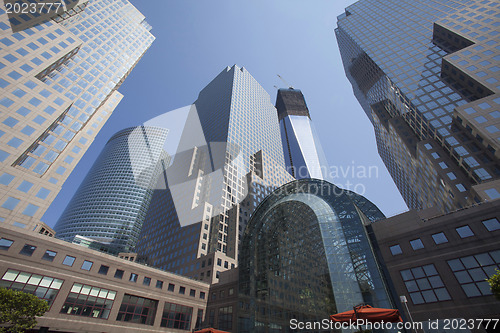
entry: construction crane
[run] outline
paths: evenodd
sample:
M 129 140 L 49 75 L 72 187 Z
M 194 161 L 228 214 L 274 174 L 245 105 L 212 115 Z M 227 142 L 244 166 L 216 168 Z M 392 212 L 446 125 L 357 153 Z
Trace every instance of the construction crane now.
M 286 86 L 288 86 L 289 89 L 294 89 L 293 86 L 292 86 L 286 81 L 278 74 L 277 75 L 283 82 Z

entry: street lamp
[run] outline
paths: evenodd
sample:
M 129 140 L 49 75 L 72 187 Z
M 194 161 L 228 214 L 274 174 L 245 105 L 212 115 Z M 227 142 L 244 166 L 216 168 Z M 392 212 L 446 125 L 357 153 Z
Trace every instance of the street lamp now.
M 404 304 L 406 308 L 408 315 L 412 324 L 412 327 L 415 332 L 415 333 L 419 333 L 417 331 L 412 317 L 407 304 L 407 300 L 406 296 L 402 295 L 404 296 L 400 296 L 400 302 Z

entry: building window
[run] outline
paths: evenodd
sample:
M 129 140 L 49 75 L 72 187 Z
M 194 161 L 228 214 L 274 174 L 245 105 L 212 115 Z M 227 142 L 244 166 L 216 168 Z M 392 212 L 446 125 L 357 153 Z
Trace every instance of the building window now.
M 192 297 L 195 297 L 196 291 L 194 289 L 190 289 L 190 294 L 188 294 Z
M 414 250 L 423 249 L 424 247 L 424 246 L 420 238 L 416 238 L 418 239 L 411 240 L 410 243 L 410 244 L 413 249 Z
M 214 327 L 215 321 L 215 310 L 211 309 L 209 313 L 208 324 L 209 327 Z
M 138 274 L 132 273 L 130 275 L 129 281 L 133 282 L 137 282 L 138 276 Z
M 456 228 L 457 233 L 458 233 L 461 238 L 465 238 L 470 237 L 475 235 L 468 225 L 466 225 L 461 227 Z
M 47 301 L 49 306 L 51 306 L 59 291 L 63 283 L 63 280 L 58 279 L 46 276 L 17 271 L 9 268 L 0 281 L 0 286 L 9 289 L 18 290 L 35 295 L 39 298 Z
M 78 283 L 74 283 L 71 290 L 62 307 L 60 313 L 97 318 L 107 319 L 108 318 L 116 296 L 116 291 L 109 290 L 88 285 L 83 285 Z
M 199 297 L 201 299 L 205 299 L 206 295 L 205 292 L 200 292 Z
M 492 231 L 499 230 L 500 228 L 500 223 L 497 218 L 493 218 L 483 221 L 482 222 L 482 223 L 488 231 Z
M 3 250 L 8 250 L 13 243 L 13 241 L 12 240 L 4 239 L 6 238 L 1 238 L 0 241 L 0 249 Z
M 399 244 L 395 244 L 397 245 L 390 246 L 390 248 L 389 248 L 393 256 L 397 255 L 402 254 L 402 250 Z
M 414 305 L 420 304 L 451 300 L 450 296 L 433 264 L 421 266 L 401 271 L 400 273 L 405 284 L 405 285 Z
M 125 294 L 116 320 L 134 323 L 149 325 L 153 326 L 158 304 L 158 301 L 151 299 Z
M 168 287 L 168 291 L 169 291 L 173 292 L 175 287 L 175 285 L 171 283 L 169 283 Z
M 143 285 L 148 286 L 149 286 L 151 282 L 151 278 L 147 277 L 144 277 L 143 281 Z
M 218 328 L 221 330 L 225 330 L 230 331 L 232 330 L 232 306 L 226 306 L 228 307 L 223 307 L 219 308 L 218 324 Z
M 23 255 L 30 256 L 33 254 L 36 248 L 37 247 L 29 244 L 25 244 L 24 246 L 19 253 Z
M 46 260 L 52 262 L 56 256 L 57 254 L 56 252 L 48 250 L 46 250 L 46 251 L 42 257 L 43 260 Z
M 190 330 L 192 314 L 193 308 L 191 307 L 181 305 L 167 302 L 165 302 L 161 323 L 160 327 L 173 328 L 183 330 Z
M 81 269 L 85 270 L 90 271 L 91 267 L 92 269 L 93 262 L 85 260 L 82 265 L 81 268 Z
M 156 284 L 156 288 L 162 289 L 163 287 L 163 281 L 157 280 Z
M 76 258 L 71 256 L 67 255 L 63 261 L 62 265 L 72 266 Z
M 447 262 L 461 286 L 467 297 L 474 297 L 486 295 L 491 295 L 491 290 L 487 281 L 485 281 L 487 278 L 495 274 L 496 269 L 500 269 L 500 250 L 487 252 L 455 259 L 447 261 Z
M 195 326 L 195 330 L 199 330 L 201 327 L 203 320 L 203 309 L 198 309 L 198 313 L 196 322 Z
M 114 277 L 120 279 L 122 279 L 124 274 L 124 271 L 119 269 L 118 268 L 115 272 Z
M 228 291 L 228 295 L 231 296 L 234 294 L 234 289 L 232 288 L 231 287 Z
M 437 245 L 449 242 L 446 236 L 443 232 L 441 232 L 439 233 L 433 234 L 432 237 L 436 245 Z
M 180 286 L 179 290 L 179 294 L 183 294 L 181 295 L 185 294 L 185 287 L 181 286 Z
M 109 266 L 103 265 L 101 265 L 99 269 L 98 274 L 107 275 L 107 274 L 109 270 Z

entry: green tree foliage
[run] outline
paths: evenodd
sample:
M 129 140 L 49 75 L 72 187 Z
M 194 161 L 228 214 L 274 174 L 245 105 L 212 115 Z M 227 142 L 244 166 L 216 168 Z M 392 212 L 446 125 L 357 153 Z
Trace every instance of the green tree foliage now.
M 500 270 L 496 269 L 496 274 L 492 276 L 487 280 L 493 293 L 496 298 L 500 300 Z
M 36 316 L 42 316 L 47 311 L 49 307 L 47 302 L 36 297 L 36 296 L 21 291 L 17 291 L 4 288 L 0 288 L 0 325 L 4 326 L 0 328 L 0 332 L 18 333 L 25 332 L 25 330 L 33 328 L 36 324 Z

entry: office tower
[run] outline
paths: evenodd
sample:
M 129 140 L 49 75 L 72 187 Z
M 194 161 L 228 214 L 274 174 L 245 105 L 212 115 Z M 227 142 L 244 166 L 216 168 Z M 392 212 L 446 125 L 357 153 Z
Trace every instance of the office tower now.
M 164 145 L 169 130 L 161 127 L 139 126 L 121 130 L 111 137 L 90 170 L 66 208 L 55 227 L 58 238 L 73 242 L 76 235 L 88 238 L 97 243 L 90 246 L 98 246 L 111 253 L 130 252 L 134 250 L 157 180 L 160 172 L 167 168 L 170 162 L 170 157 L 164 150 Z
M 279 89 L 277 94 L 276 105 L 280 127 L 286 166 L 291 175 L 298 179 L 307 178 L 313 178 L 331 181 L 330 172 L 326 158 L 310 116 L 310 114 L 303 95 L 301 91 L 290 87 L 287 89 Z
M 0 219 L 6 223 L 30 230 L 39 221 L 69 175 L 122 98 L 117 90 L 153 41 L 149 26 L 140 12 L 127 1 L 96 0 L 81 3 L 67 12 L 41 24 L 13 33 L 9 23 L 16 25 L 28 24 L 14 20 L 9 21 L 6 12 L 0 10 L 0 197 Z M 24 19 L 29 20 L 30 16 L 21 15 Z
M 270 101 L 270 97 L 246 69 L 235 66 L 225 69 L 203 89 L 190 109 L 173 163 L 167 170 L 165 176 L 160 178 L 148 211 L 137 247 L 137 254 L 149 265 L 207 281 L 216 281 L 220 272 L 236 266 L 238 257 L 239 238 L 250 215 L 264 196 L 277 187 L 293 179 L 285 170 L 276 110 Z
M 289 183 L 277 189 L 260 204 L 250 220 L 244 235 L 240 255 L 238 299 L 240 305 L 235 306 L 239 324 L 237 332 L 271 331 L 282 332 L 289 330 L 291 320 L 320 322 L 332 314 L 350 310 L 362 302 L 376 307 L 389 308 L 393 307 L 387 288 L 370 243 L 364 224 L 385 218 L 376 206 L 365 198 L 352 192 L 347 192 L 325 181 L 313 179 L 301 179 Z M 222 315 L 219 310 L 219 329 Z
M 398 1 L 392 0 L 376 1 L 362 0 L 348 7 L 338 18 L 336 34 L 346 74 L 353 87 L 354 93 L 374 127 L 379 152 L 409 208 L 418 209 L 434 206 L 443 211 L 449 211 L 480 201 L 500 198 L 499 136 L 500 132 L 499 60 L 498 27 L 499 3 L 494 1 Z

